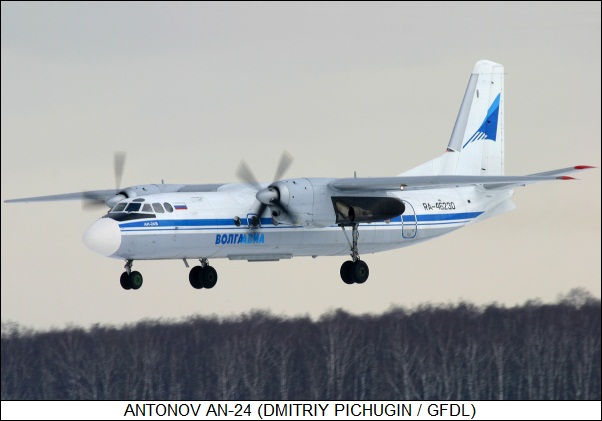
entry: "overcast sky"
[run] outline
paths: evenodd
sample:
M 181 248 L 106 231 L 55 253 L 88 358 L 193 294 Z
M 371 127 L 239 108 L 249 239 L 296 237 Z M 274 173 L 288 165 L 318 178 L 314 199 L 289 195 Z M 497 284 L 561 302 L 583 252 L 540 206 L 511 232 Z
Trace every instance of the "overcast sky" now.
M 271 181 L 283 149 L 296 158 L 286 177 L 392 176 L 439 155 L 446 147 L 474 62 L 485 58 L 505 65 L 505 111 L 506 175 L 520 175 L 581 164 L 600 166 L 601 27 L 599 2 L 490 2 L 176 3 L 2 2 L 1 87 L 1 200 L 114 187 L 113 152 L 128 152 L 122 186 L 153 183 L 207 183 L 236 181 L 235 168 L 244 158 L 260 180 Z M 143 319 L 179 319 L 195 315 L 237 315 L 254 310 L 268 310 L 277 315 L 309 315 L 315 318 L 338 307 L 354 313 L 380 313 L 394 306 L 413 307 L 428 303 L 522 304 L 529 299 L 552 300 L 578 286 L 600 298 L 600 169 L 579 173 L 580 181 L 540 183 L 515 191 L 517 210 L 414 247 L 361 257 L 370 265 L 370 279 L 363 285 L 344 285 L 338 270 L 345 257 L 298 258 L 270 263 L 211 260 L 219 275 L 218 285 L 210 291 L 191 288 L 183 261 L 136 261 L 133 267 L 144 275 L 144 286 L 138 291 L 125 291 L 118 285 L 124 262 L 94 254 L 81 243 L 82 234 L 104 211 L 83 210 L 79 202 L 1 204 L 1 320 L 39 329 L 137 322 Z

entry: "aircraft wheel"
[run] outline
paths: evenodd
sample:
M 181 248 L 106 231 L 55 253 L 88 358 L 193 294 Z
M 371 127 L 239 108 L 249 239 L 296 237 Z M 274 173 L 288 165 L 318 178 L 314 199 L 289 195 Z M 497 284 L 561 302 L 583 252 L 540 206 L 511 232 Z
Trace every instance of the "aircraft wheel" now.
M 369 273 L 368 265 L 364 261 L 358 260 L 354 262 L 350 268 L 350 277 L 355 283 L 362 284 L 368 279 Z
M 218 279 L 217 271 L 211 266 L 206 265 L 203 269 L 200 277 L 201 283 L 204 288 L 209 289 L 213 288 L 216 284 Z
M 192 287 L 196 288 L 194 289 L 199 289 L 203 288 L 203 286 L 201 282 L 201 277 L 202 267 L 200 266 L 195 266 L 190 270 L 189 275 L 189 281 Z
M 120 280 L 121 287 L 126 290 L 130 290 L 132 288 L 130 283 L 129 280 L 129 276 L 127 272 L 123 272 L 121 275 Z
M 141 273 L 137 271 L 132 271 L 129 276 L 129 283 L 132 289 L 136 290 L 140 288 L 141 287 L 143 282 L 143 278 Z
M 345 261 L 341 266 L 340 273 L 341 279 L 347 284 L 352 284 L 355 282 L 354 281 L 351 276 L 350 269 L 353 264 L 353 261 L 349 260 L 350 261 Z

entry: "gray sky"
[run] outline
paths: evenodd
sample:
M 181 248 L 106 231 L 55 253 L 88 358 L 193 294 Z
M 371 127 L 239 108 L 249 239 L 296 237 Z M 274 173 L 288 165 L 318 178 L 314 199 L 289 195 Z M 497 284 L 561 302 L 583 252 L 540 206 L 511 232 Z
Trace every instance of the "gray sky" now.
M 122 186 L 153 183 L 208 183 L 234 181 L 238 163 L 244 158 L 260 180 L 271 181 L 283 149 L 296 158 L 286 177 L 335 177 L 396 175 L 444 152 L 474 62 L 485 58 L 505 65 L 506 174 L 520 175 L 581 164 L 600 166 L 601 2 L 237 3 L 107 3 L 2 2 L 1 161 L 2 200 L 114 187 L 112 162 L 114 150 L 128 152 Z M 70 325 L 121 324 L 150 318 L 175 320 L 192 315 L 236 315 L 259 308 L 280 315 L 314 315 L 341 308 L 354 313 L 380 313 L 394 306 L 412 307 L 426 303 L 521 304 L 530 299 L 552 300 L 578 286 L 600 298 L 600 169 L 580 173 L 580 181 L 537 184 L 515 191 L 516 211 L 417 246 L 363 257 L 372 271 L 367 284 L 347 286 L 338 278 L 343 257 L 297 258 L 270 264 L 212 260 L 220 279 L 213 291 L 191 289 L 183 261 L 134 262 L 134 268 L 144 275 L 144 286 L 136 292 L 122 290 L 118 282 L 124 262 L 95 255 L 80 242 L 83 231 L 105 211 L 83 210 L 78 202 L 1 205 L 1 319 L 40 329 Z

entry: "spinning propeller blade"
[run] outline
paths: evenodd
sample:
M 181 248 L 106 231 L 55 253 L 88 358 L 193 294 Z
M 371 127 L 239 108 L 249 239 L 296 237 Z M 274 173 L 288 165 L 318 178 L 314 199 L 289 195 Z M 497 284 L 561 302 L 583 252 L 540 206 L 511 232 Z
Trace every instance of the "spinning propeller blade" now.
M 279 208 L 285 215 L 290 216 L 289 212 L 280 202 L 280 197 L 278 189 L 270 186 L 263 188 L 245 162 L 241 161 L 236 172 L 237 176 L 241 179 L 254 187 L 257 191 L 256 197 L 257 201 L 256 211 L 256 215 L 260 218 L 267 206 L 272 205 Z M 288 152 L 284 151 L 282 155 L 274 177 L 274 182 L 280 180 L 289 167 L 293 160 L 292 156 Z
M 125 164 L 126 153 L 122 151 L 117 151 L 114 155 L 114 171 L 116 186 L 116 190 L 119 191 L 120 189 L 121 182 Z
M 289 167 L 293 160 L 292 156 L 288 153 L 289 152 L 284 151 L 280 159 L 280 161 L 277 170 L 275 174 L 274 181 L 276 181 L 280 180 Z
M 244 161 L 241 161 L 237 169 L 236 174 L 240 179 L 244 181 L 253 186 L 257 190 L 262 189 L 259 183 L 250 169 Z
M 98 195 L 96 191 L 82 192 L 82 209 L 87 210 L 95 210 L 99 208 L 107 206 L 106 199 L 108 198 Z M 119 192 L 125 164 L 126 153 L 122 151 L 116 151 L 114 154 L 114 173 L 116 189 L 115 190 L 115 196 Z

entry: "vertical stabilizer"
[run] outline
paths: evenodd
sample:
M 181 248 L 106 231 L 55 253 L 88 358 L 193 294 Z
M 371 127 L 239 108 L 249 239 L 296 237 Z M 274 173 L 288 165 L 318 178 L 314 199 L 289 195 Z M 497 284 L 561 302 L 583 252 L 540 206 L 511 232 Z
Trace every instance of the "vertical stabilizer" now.
M 482 60 L 476 63 L 470 79 L 476 78 L 470 104 L 470 111 L 466 117 L 462 116 L 462 106 L 457 120 L 466 118 L 465 127 L 454 127 L 450 141 L 449 148 L 460 152 L 455 174 L 476 175 L 504 175 L 504 129 L 503 125 L 504 101 L 504 69 L 502 65 L 489 61 Z M 463 121 L 457 121 L 456 126 L 460 123 L 464 125 Z
M 468 175 L 504 175 L 504 169 L 504 85 L 504 68 L 500 64 L 485 60 L 481 60 L 476 63 L 470 78 L 448 145 L 446 153 L 439 157 L 402 174 L 405 175 L 443 175 L 447 174 Z

